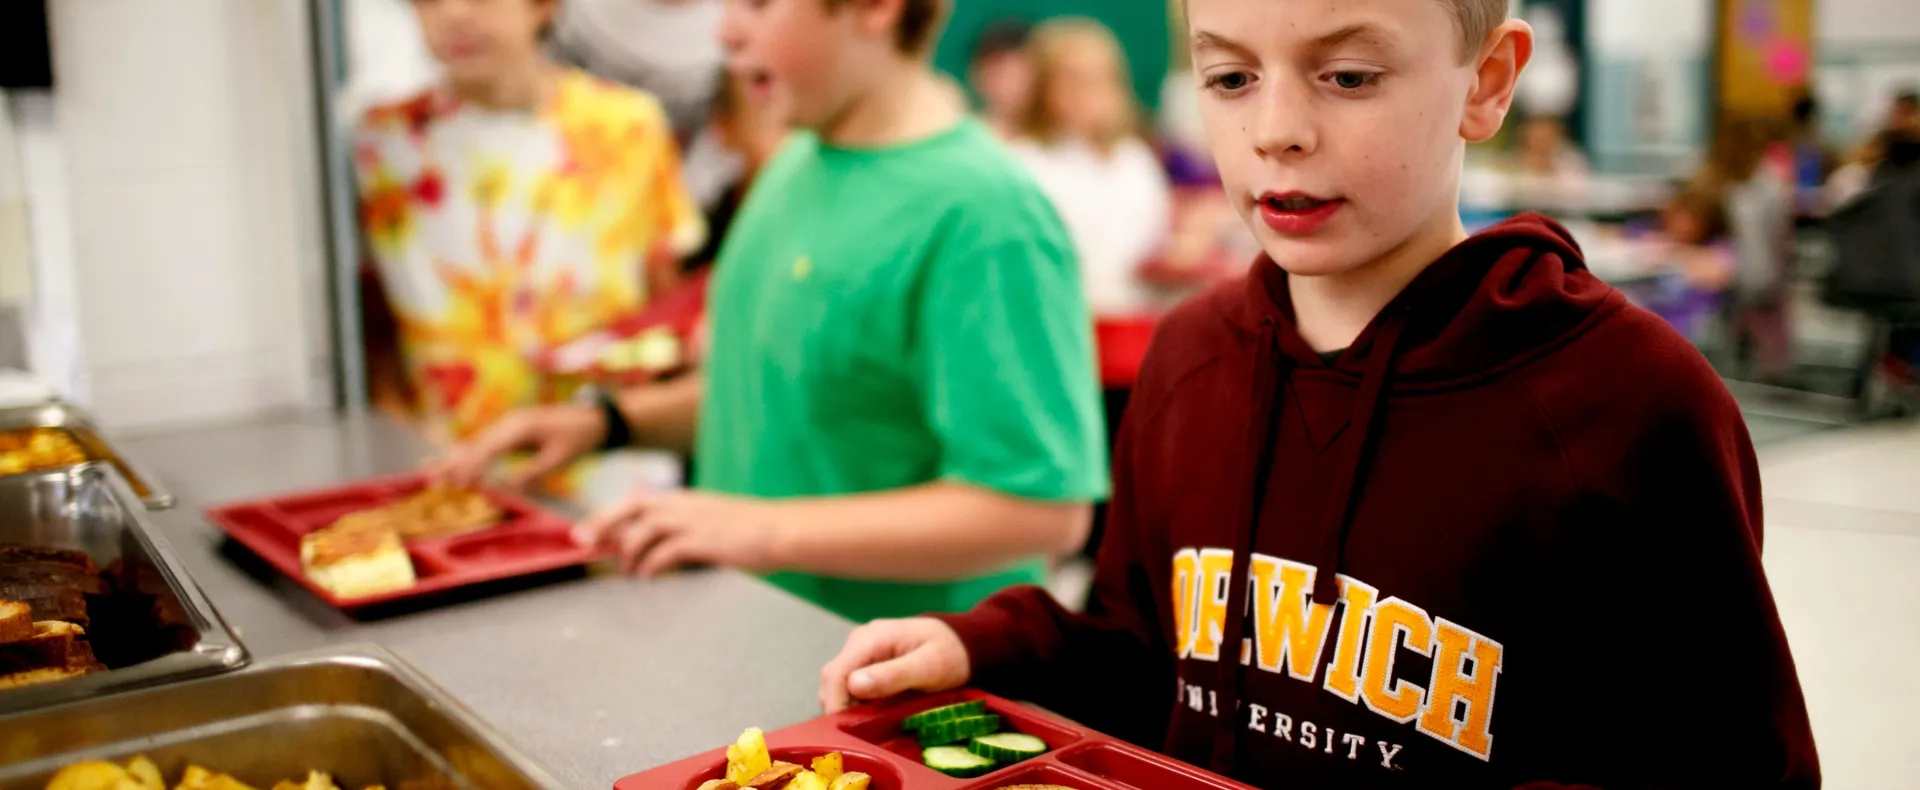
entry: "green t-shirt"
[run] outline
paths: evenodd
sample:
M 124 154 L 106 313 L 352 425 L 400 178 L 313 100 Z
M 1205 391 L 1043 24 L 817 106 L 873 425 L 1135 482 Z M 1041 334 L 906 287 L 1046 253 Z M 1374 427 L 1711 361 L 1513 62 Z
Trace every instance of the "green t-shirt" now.
M 1048 200 L 985 127 L 972 120 L 922 141 L 878 149 L 840 149 L 798 132 L 759 176 L 722 249 L 708 307 L 712 334 L 697 445 L 697 487 L 718 492 L 773 498 L 872 493 L 947 479 L 1039 501 L 1091 501 L 1107 492 L 1106 455 L 1088 312 L 1083 302 L 1072 245 Z M 984 578 L 937 584 L 868 582 L 783 572 L 768 577 L 773 583 L 853 620 L 963 610 L 1006 585 L 1042 580 L 1043 564 L 1038 558 Z M 915 513 L 900 513 L 900 530 L 915 529 Z M 874 557 L 875 575 L 883 573 L 887 557 Z

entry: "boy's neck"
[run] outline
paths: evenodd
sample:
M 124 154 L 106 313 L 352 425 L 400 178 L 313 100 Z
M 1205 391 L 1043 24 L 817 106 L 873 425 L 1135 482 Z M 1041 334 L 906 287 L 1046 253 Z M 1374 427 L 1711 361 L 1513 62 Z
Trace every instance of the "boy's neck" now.
M 1298 332 L 1314 351 L 1324 353 L 1348 349 L 1386 305 L 1435 260 L 1469 236 L 1454 209 L 1381 258 L 1341 274 L 1313 277 L 1289 275 L 1289 292 Z
M 946 80 L 936 74 L 922 60 L 899 60 L 897 74 L 876 79 L 869 91 L 852 101 L 838 117 L 819 130 L 820 138 L 829 145 L 842 148 L 880 148 L 923 139 L 952 127 L 966 117 L 966 105 L 960 92 Z
M 532 110 L 544 105 L 551 97 L 558 82 L 559 70 L 543 58 L 536 58 L 523 67 L 509 70 L 493 79 L 465 83 L 457 81 L 451 83 L 453 92 L 463 101 L 485 109 L 503 111 Z

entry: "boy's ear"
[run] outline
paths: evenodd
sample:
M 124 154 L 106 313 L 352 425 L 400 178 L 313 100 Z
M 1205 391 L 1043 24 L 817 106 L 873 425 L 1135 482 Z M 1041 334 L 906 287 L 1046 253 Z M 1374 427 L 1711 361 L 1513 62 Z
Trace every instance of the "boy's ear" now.
M 903 14 L 905 0 L 844 0 L 847 10 L 856 15 L 855 24 L 860 32 L 867 35 L 891 38 L 895 36 Z
M 1475 61 L 1473 80 L 1468 93 L 1460 130 L 1461 136 L 1469 142 L 1483 142 L 1493 137 L 1500 129 L 1510 109 L 1519 77 L 1533 54 L 1534 38 L 1532 28 L 1525 21 L 1510 19 L 1493 30 Z

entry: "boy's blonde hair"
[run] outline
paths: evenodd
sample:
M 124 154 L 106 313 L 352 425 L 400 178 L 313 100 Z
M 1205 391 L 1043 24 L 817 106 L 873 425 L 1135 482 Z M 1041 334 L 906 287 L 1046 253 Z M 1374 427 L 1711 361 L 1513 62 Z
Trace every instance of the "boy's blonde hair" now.
M 1469 60 L 1477 56 L 1489 35 L 1508 18 L 1509 0 L 1444 0 L 1452 10 L 1455 19 L 1461 60 Z
M 1455 18 L 1458 46 L 1462 61 L 1475 57 L 1493 30 L 1508 18 L 1509 0 L 1439 0 L 1447 5 Z M 1186 59 L 1187 43 L 1185 35 L 1175 35 L 1176 60 Z M 1185 20 L 1185 0 L 1170 0 L 1177 20 Z
M 1100 22 L 1085 17 L 1060 17 L 1043 22 L 1035 28 L 1026 46 L 1033 69 L 1033 87 L 1020 123 L 1021 134 L 1038 141 L 1047 141 L 1059 132 L 1059 119 L 1055 118 L 1050 106 L 1050 87 L 1059 64 L 1074 47 L 1089 45 L 1103 47 L 1112 53 L 1119 71 L 1120 87 L 1127 97 L 1115 122 L 1101 131 L 1092 142 L 1101 150 L 1108 151 L 1121 141 L 1138 133 L 1139 119 L 1124 49 L 1112 31 Z
M 952 0 L 902 0 L 902 10 L 895 30 L 897 46 L 901 52 L 908 54 L 922 54 L 930 52 L 945 23 Z M 826 0 L 827 7 L 834 9 L 853 0 Z

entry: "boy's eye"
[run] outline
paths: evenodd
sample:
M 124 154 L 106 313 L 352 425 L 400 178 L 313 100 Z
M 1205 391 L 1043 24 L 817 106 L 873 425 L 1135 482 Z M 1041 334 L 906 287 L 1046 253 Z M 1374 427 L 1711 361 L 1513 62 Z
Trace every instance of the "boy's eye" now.
M 1204 85 L 1209 88 L 1226 92 L 1234 92 L 1242 89 L 1251 84 L 1251 76 L 1245 72 L 1229 72 L 1209 76 Z
M 1354 91 L 1366 87 L 1373 82 L 1376 75 L 1368 72 L 1350 71 L 1342 71 L 1332 73 L 1332 82 L 1341 90 Z

